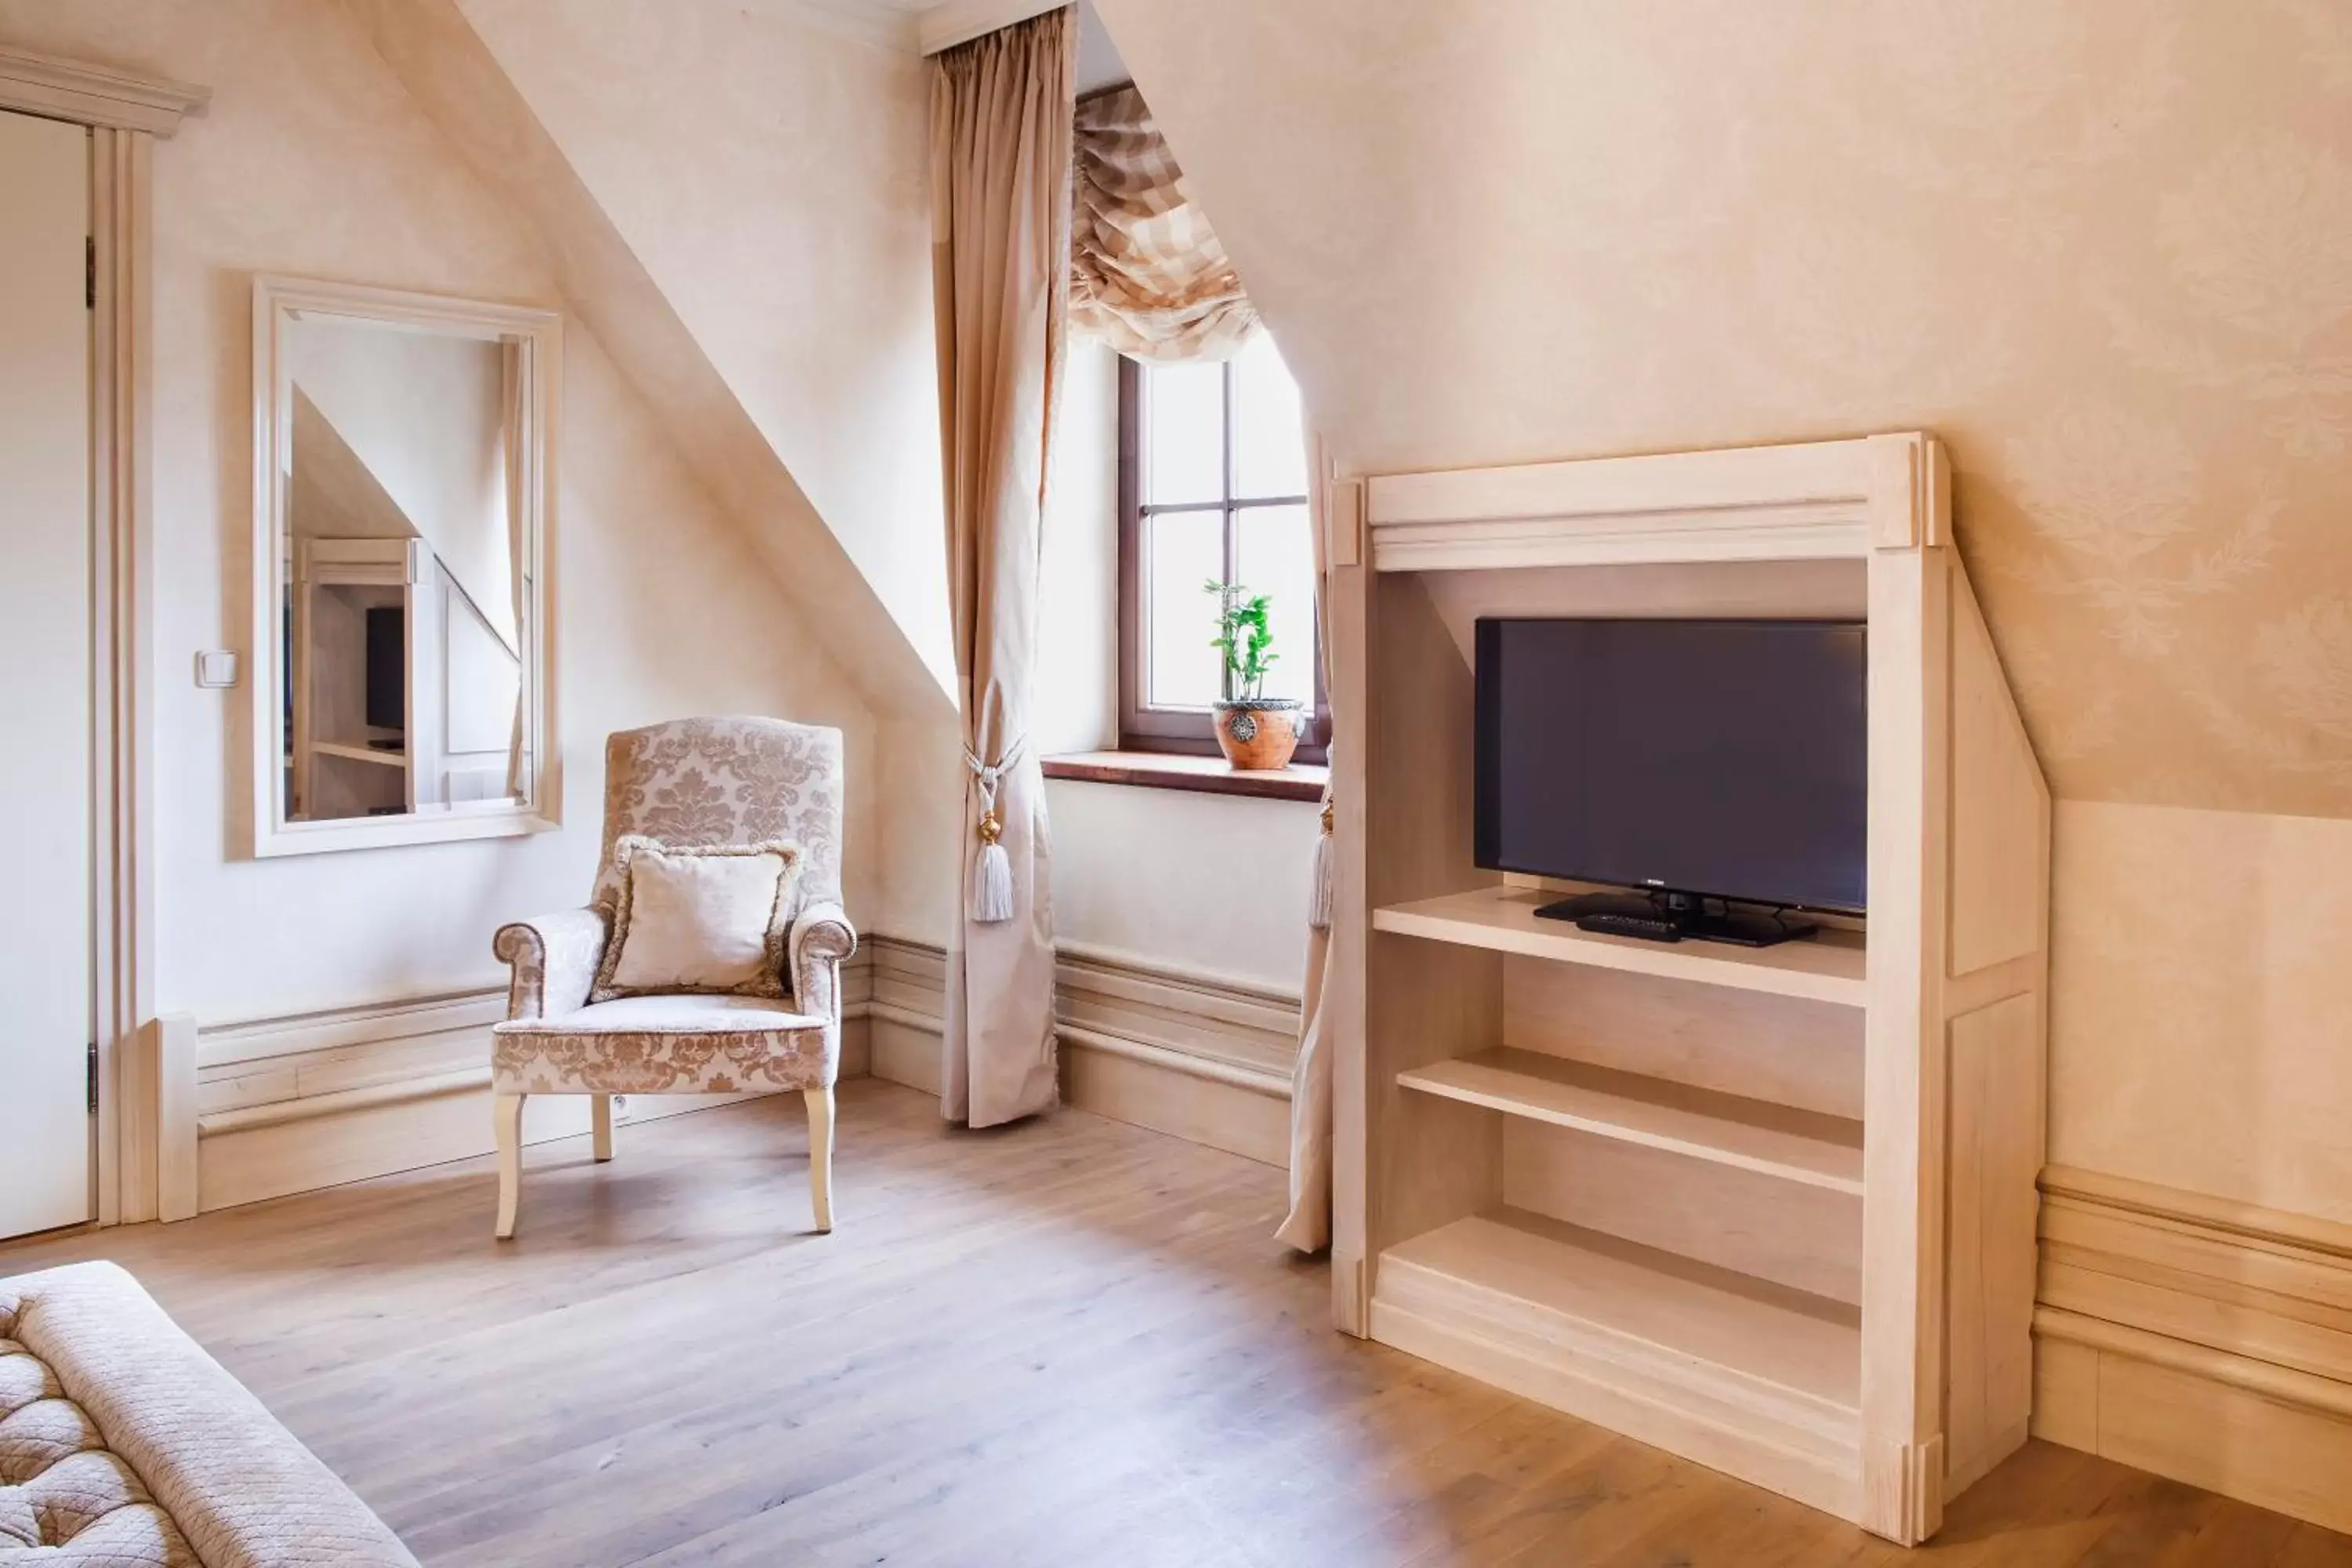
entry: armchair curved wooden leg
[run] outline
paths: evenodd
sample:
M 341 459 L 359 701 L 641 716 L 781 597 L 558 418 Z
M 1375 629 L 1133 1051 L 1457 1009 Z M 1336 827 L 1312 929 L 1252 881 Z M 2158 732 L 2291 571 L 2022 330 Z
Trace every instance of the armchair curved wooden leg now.
M 512 1237 L 515 1228 L 519 1201 L 522 1107 L 527 1097 L 518 1094 L 500 1094 L 494 1097 L 494 1126 L 496 1134 L 499 1179 L 499 1205 L 494 1236 L 500 1240 Z
M 831 1183 L 832 1146 L 835 1118 L 835 1094 L 831 1088 L 804 1089 L 803 1096 L 808 1114 L 812 1196 L 815 1230 L 820 1233 L 830 1233 L 833 1228 Z
M 592 1095 L 592 1121 L 593 1157 L 596 1162 L 609 1162 L 614 1158 L 613 1097 L 609 1094 Z

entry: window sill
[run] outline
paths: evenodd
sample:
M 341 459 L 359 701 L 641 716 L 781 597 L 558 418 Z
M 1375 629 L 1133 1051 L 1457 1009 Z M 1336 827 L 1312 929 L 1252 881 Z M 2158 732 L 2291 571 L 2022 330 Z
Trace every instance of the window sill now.
M 1319 801 L 1329 774 L 1327 767 L 1298 763 L 1281 770 L 1236 771 L 1220 757 L 1153 752 L 1104 751 L 1042 758 L 1043 773 L 1047 779 L 1108 784 L 1312 803 Z

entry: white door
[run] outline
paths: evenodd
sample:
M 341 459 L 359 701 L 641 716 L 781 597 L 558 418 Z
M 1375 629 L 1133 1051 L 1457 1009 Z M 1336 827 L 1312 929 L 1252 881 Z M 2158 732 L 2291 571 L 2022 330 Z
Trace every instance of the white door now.
M 84 127 L 0 112 L 0 820 L 8 839 L 9 889 L 0 900 L 0 1237 L 76 1224 L 91 1219 L 93 1121 L 87 1110 L 86 1057 L 94 1016 L 91 825 L 91 545 L 89 506 L 89 320 L 86 300 L 89 138 Z

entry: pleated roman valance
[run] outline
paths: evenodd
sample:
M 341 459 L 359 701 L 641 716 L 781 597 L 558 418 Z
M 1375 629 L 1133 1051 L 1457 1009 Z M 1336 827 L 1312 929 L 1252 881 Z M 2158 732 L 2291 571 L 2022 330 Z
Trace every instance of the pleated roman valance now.
M 1141 95 L 1129 84 L 1088 96 L 1076 106 L 1070 326 L 1127 355 L 1156 363 L 1224 359 L 1242 346 L 1257 328 L 1257 317 L 1218 238 L 1187 189 L 1184 178 Z

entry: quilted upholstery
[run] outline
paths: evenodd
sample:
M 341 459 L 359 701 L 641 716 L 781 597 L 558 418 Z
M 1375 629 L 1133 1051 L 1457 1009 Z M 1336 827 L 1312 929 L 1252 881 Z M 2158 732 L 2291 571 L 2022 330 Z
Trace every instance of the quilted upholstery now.
M 313 1564 L 362 1568 L 416 1568 L 415 1560 L 352 1493 L 163 1314 L 130 1275 L 112 1264 L 94 1261 L 0 1281 L 0 1565 L 55 1563 L 87 1568 L 289 1568 Z
M 509 1021 L 494 1032 L 494 1089 L 498 1094 L 718 1092 L 825 1088 L 835 1080 L 840 1049 L 839 964 L 855 952 L 856 935 L 839 902 L 843 823 L 843 750 L 839 731 L 759 718 L 695 718 L 616 733 L 607 739 L 604 852 L 589 908 L 509 924 L 498 931 L 493 951 L 511 967 Z M 805 856 L 795 889 L 781 999 L 701 996 L 634 997 L 588 1005 L 619 889 L 616 846 L 633 834 L 680 847 L 795 841 Z M 621 1002 L 680 1004 L 653 1010 L 612 1012 Z
M 551 1018 L 509 1021 L 493 1029 L 493 1086 L 498 1094 L 606 1092 L 647 1093 L 803 1089 L 831 1085 L 838 1056 L 825 1048 L 826 1019 L 793 1011 L 793 1002 L 732 995 L 662 994 L 616 998 Z

